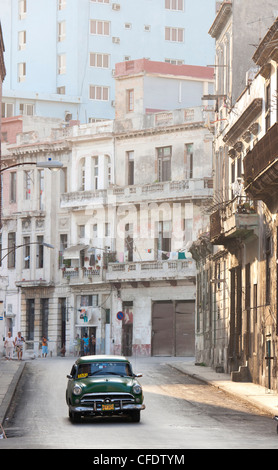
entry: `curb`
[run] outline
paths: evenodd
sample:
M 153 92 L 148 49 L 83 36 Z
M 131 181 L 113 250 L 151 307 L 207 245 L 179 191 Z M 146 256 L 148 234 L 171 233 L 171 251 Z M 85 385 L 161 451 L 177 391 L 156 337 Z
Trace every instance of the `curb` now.
M 10 384 L 3 400 L 0 409 L 0 424 L 3 425 L 9 409 L 10 405 L 15 393 L 18 384 L 23 372 L 26 365 L 26 363 L 22 362 L 19 367 L 12 380 Z

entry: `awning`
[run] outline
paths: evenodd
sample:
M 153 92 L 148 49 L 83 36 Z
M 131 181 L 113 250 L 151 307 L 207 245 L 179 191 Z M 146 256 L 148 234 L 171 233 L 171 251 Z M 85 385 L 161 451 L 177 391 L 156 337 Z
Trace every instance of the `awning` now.
M 84 250 L 84 249 L 88 248 L 88 245 L 79 244 L 79 245 L 72 246 L 64 250 L 63 254 L 63 258 L 66 259 L 79 259 L 80 257 L 80 251 Z

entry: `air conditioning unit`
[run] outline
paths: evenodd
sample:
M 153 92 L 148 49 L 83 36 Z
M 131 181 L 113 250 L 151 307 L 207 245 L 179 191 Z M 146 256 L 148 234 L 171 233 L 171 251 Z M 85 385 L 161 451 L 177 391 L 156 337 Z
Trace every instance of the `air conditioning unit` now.
M 112 9 L 118 11 L 120 10 L 120 4 L 114 3 L 112 5 Z
M 120 38 L 118 37 L 112 37 L 112 42 L 116 44 L 120 44 Z
M 72 114 L 70 112 L 66 111 L 65 114 L 65 121 L 68 122 L 71 120 L 72 120 Z

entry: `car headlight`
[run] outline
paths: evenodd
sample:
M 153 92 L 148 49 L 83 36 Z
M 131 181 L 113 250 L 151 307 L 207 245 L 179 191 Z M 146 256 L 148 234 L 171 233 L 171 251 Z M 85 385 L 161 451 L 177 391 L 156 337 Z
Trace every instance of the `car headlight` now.
M 80 385 L 76 384 L 75 386 L 74 384 L 73 390 L 73 394 L 76 395 L 80 395 L 82 392 L 82 387 Z
M 142 388 L 139 384 L 135 384 L 134 386 L 133 384 L 133 390 L 134 394 L 140 394 L 142 392 Z

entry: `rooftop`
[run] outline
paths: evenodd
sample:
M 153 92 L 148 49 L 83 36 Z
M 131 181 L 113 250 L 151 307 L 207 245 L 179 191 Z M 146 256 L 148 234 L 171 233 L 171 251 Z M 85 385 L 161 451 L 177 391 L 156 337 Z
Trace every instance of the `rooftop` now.
M 186 65 L 174 65 L 169 63 L 163 62 L 151 61 L 147 59 L 137 59 L 137 60 L 121 62 L 116 64 L 115 73 L 115 78 L 119 78 L 136 74 L 151 74 L 169 76 L 183 77 L 187 77 L 204 80 L 214 80 L 214 69 L 211 67 L 202 66 Z

